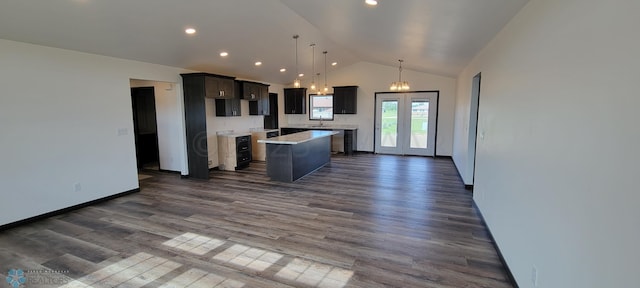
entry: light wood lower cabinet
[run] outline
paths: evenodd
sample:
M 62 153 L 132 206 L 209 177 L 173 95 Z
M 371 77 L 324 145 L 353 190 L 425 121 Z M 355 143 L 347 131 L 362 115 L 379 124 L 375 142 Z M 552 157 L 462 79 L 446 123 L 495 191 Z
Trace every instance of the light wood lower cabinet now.
M 234 171 L 247 167 L 252 160 L 251 153 L 251 134 L 233 134 L 231 135 L 218 135 L 218 156 L 219 164 L 218 168 L 221 170 Z
M 275 137 L 279 136 L 279 133 L 277 129 L 272 130 L 256 131 L 251 132 L 252 134 L 251 138 L 252 140 L 252 159 L 258 161 L 266 161 L 266 149 L 264 143 L 259 143 L 256 141 L 263 139 Z

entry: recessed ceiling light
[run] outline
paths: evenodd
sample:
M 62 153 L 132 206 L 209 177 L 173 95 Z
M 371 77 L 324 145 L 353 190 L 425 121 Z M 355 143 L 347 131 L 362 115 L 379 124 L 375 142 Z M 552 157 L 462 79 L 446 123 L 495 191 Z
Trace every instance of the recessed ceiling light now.
M 335 62 L 334 62 L 330 65 L 335 66 L 339 63 Z
M 190 34 L 195 34 L 196 32 L 197 31 L 193 28 L 187 28 L 185 31 L 185 33 L 189 34 L 192 35 Z
M 219 55 L 222 57 L 224 57 L 228 56 L 228 52 L 221 52 Z
M 255 66 L 259 66 L 262 65 L 262 62 L 258 61 L 256 63 L 255 61 Z
M 300 77 L 304 77 L 304 73 L 301 73 L 297 76 Z
M 286 69 L 284 68 L 282 68 L 278 71 L 282 72 L 286 72 Z
M 378 4 L 377 0 L 365 0 L 365 3 L 369 5 L 374 6 Z

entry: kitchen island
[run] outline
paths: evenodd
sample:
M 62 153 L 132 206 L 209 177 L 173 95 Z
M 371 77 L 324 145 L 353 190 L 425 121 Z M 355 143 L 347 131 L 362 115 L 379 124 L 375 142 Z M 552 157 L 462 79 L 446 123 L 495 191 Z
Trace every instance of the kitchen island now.
M 331 136 L 339 132 L 329 131 L 310 130 L 308 131 L 300 132 L 272 138 L 258 140 L 258 143 L 266 143 L 266 166 L 267 174 L 273 181 L 292 182 L 315 171 L 330 162 L 331 152 Z
M 331 130 L 339 133 L 335 134 L 332 141 L 332 151 L 343 152 L 347 155 L 353 155 L 357 149 L 357 134 L 358 126 L 352 125 L 328 124 L 323 125 L 317 124 L 290 124 L 281 128 L 281 135 L 285 135 L 309 130 Z

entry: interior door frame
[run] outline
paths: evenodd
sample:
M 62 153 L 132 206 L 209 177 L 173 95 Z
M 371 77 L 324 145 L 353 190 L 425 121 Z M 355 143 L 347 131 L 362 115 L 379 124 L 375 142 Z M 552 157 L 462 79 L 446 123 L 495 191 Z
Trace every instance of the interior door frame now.
M 376 127 L 377 111 L 375 103 L 377 103 L 378 99 L 378 95 L 391 94 L 396 94 L 419 93 L 435 93 L 436 101 L 436 110 L 434 138 L 434 153 L 431 157 L 438 158 L 437 151 L 438 127 L 438 120 L 440 115 L 439 107 L 440 101 L 439 96 L 440 90 L 418 90 L 418 91 L 382 92 L 374 92 L 374 106 L 373 110 L 374 114 L 373 129 L 373 150 L 375 154 L 376 141 L 375 132 Z
M 475 180 L 476 170 L 477 148 L 478 138 L 477 140 L 478 132 L 478 126 L 480 102 L 481 86 L 481 72 L 473 76 L 472 82 L 472 86 L 470 114 L 470 129 L 471 125 L 475 126 L 473 131 L 470 131 L 468 137 L 471 137 L 473 140 L 473 163 L 471 167 L 472 171 L 471 172 L 472 177 L 471 182 L 471 186 L 473 187 Z M 473 123 L 475 120 L 475 124 Z
M 137 103 L 134 98 L 138 95 L 133 91 L 149 91 L 153 99 L 153 113 L 155 120 L 156 125 L 155 130 L 155 143 L 157 150 L 157 152 L 155 156 L 158 162 L 158 171 L 162 170 L 161 169 L 160 156 L 160 149 L 158 135 L 157 107 L 156 101 L 155 88 L 154 86 L 140 86 L 138 87 L 130 87 L 131 92 L 132 114 L 134 130 L 133 132 L 134 136 L 134 144 L 136 151 L 136 165 L 138 169 L 143 169 L 144 163 L 141 165 L 139 165 L 140 158 L 139 151 L 142 147 L 140 147 L 139 138 L 139 129 L 137 121 L 138 116 L 136 109 Z

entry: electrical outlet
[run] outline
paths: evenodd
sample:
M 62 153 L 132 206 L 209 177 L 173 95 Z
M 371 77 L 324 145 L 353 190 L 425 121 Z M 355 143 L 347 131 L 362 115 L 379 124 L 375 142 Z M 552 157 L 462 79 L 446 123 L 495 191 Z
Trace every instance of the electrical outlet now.
M 533 287 L 538 287 L 538 271 L 536 266 L 534 265 L 532 268 L 531 279 Z
M 74 184 L 74 191 L 76 192 L 80 192 L 82 189 L 81 184 L 78 182 Z

